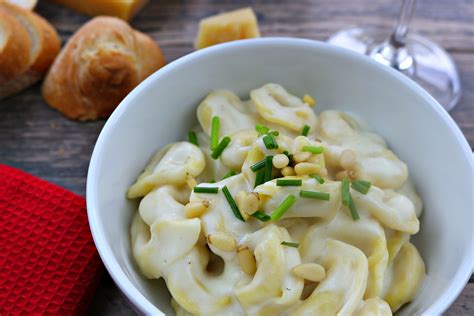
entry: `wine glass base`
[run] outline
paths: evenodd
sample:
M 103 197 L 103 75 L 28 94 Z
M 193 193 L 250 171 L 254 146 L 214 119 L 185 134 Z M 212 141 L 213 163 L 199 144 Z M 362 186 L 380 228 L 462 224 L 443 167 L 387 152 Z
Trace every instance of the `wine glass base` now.
M 406 49 L 410 58 L 412 59 L 410 66 L 400 69 L 400 67 L 393 67 L 409 77 L 416 82 L 432 95 L 448 112 L 457 104 L 461 95 L 461 89 L 459 75 L 455 65 L 447 52 L 438 45 L 430 40 L 417 34 L 409 33 L 406 38 Z M 390 34 L 390 30 L 384 30 L 372 28 L 360 28 L 356 27 L 338 32 L 328 39 L 329 43 L 366 55 L 383 64 L 390 65 L 390 63 L 381 59 L 379 54 L 375 53 L 380 46 L 386 41 Z

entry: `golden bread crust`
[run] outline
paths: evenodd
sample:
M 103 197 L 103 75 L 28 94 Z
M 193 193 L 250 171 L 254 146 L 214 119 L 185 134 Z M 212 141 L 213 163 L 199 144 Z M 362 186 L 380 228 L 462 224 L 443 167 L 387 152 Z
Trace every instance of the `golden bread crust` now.
M 58 56 L 50 70 L 43 85 L 43 96 L 49 105 L 58 110 L 71 119 L 88 120 L 108 117 L 126 95 L 137 85 L 150 74 L 160 68 L 164 63 L 163 57 L 157 45 L 146 35 L 136 32 L 125 22 L 117 18 L 109 17 L 96 17 L 81 27 L 70 39 Z

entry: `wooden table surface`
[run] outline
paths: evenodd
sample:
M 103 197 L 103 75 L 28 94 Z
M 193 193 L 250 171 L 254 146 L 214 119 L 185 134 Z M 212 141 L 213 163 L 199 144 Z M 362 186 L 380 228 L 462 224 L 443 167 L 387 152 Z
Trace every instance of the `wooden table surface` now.
M 324 40 L 338 30 L 355 25 L 365 25 L 388 28 L 394 24 L 399 8 L 399 2 L 391 0 L 358 0 L 280 1 L 276 0 L 260 1 L 182 1 L 172 0 L 162 1 L 152 0 L 132 22 L 134 27 L 152 36 L 161 46 L 168 62 L 193 51 L 192 44 L 197 31 L 198 22 L 201 18 L 223 11 L 251 5 L 256 11 L 263 36 L 290 36 Z M 40 95 L 40 85 L 36 85 L 16 96 L 0 102 L 0 162 L 16 167 L 85 196 L 86 175 L 90 157 L 95 141 L 105 121 L 81 123 L 68 120 L 45 104 Z M 474 0 L 423 0 L 418 2 L 415 17 L 411 25 L 412 29 L 436 41 L 449 51 L 460 71 L 463 94 L 458 106 L 451 114 L 461 128 L 472 148 L 474 143 Z M 107 274 L 103 279 L 91 306 L 90 313 L 104 315 L 131 315 L 135 314 Z M 64 43 L 89 17 L 41 0 L 36 10 L 57 28 Z M 446 314 L 451 315 L 474 315 L 474 285 L 472 277 L 462 293 Z

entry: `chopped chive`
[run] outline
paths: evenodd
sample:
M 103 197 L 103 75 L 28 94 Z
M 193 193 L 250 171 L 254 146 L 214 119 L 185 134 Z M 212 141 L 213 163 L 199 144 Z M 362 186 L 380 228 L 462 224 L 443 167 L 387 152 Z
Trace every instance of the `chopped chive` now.
M 301 151 L 308 152 L 315 154 L 322 154 L 324 151 L 324 147 L 320 146 L 304 146 Z
M 309 191 L 302 190 L 301 192 L 300 190 L 299 196 L 303 198 L 308 198 L 322 200 L 329 201 L 330 199 L 330 194 L 325 192 Z
M 302 130 L 301 134 L 304 136 L 308 136 L 308 134 L 310 130 L 310 126 L 309 126 L 305 124 Z
M 261 221 L 265 222 L 270 220 L 271 218 L 270 216 L 265 213 L 261 211 L 258 211 L 256 212 L 251 215 Z
M 276 221 L 280 219 L 296 201 L 297 199 L 294 195 L 290 194 L 283 201 L 276 209 L 271 215 L 271 220 Z
M 269 132 L 269 128 L 264 125 L 260 124 L 256 124 L 255 128 L 258 133 L 262 135 L 265 134 L 267 134 Z
M 274 135 L 272 134 L 267 134 L 263 139 L 264 144 L 267 149 L 276 149 L 278 148 L 278 144 L 277 143 Z
M 189 142 L 197 146 L 199 146 L 197 136 L 195 132 L 193 131 L 189 131 L 188 134 L 188 138 Z
M 211 133 L 211 142 L 210 146 L 211 150 L 213 150 L 218 146 L 219 138 L 219 133 L 220 121 L 219 117 L 215 116 L 212 118 Z
M 222 191 L 235 217 L 242 221 L 245 221 L 241 214 L 239 209 L 236 203 L 226 185 L 222 189 Z
M 211 157 L 216 160 L 217 159 L 218 159 L 221 154 L 231 141 L 231 138 L 227 136 L 225 136 L 218 145 L 212 152 Z
M 285 150 L 283 153 L 284 154 L 288 157 L 289 161 L 289 165 L 291 165 L 293 161 L 293 155 L 289 153 L 289 152 Z
M 217 194 L 218 192 L 218 187 L 199 187 L 197 186 L 192 190 L 196 193 L 200 193 Z
M 211 179 L 210 181 L 209 179 L 209 183 L 215 183 L 216 182 L 215 179 Z
M 360 218 L 354 202 L 353 201 L 352 197 L 350 197 L 349 209 L 353 220 L 358 220 Z
M 342 204 L 346 206 L 349 206 L 351 197 L 350 195 L 349 186 L 349 180 L 346 178 L 342 180 L 341 185 L 342 200 Z
M 278 149 L 279 147 L 279 146 L 276 140 L 275 136 L 278 136 L 279 133 L 277 132 L 271 132 L 269 135 L 272 140 L 273 146 L 274 149 Z
M 367 181 L 358 180 L 356 181 L 352 181 L 351 187 L 355 190 L 365 195 L 366 194 L 367 194 L 371 186 L 371 183 Z
M 272 176 L 273 166 L 272 162 L 273 156 L 266 156 L 265 161 L 265 169 L 263 182 L 265 183 L 266 182 L 272 180 Z
M 284 241 L 280 243 L 282 244 L 281 245 L 292 247 L 297 248 L 299 247 L 299 243 L 295 242 L 290 242 Z
M 311 174 L 310 177 L 316 179 L 320 184 L 324 184 L 325 180 L 320 176 L 316 174 Z
M 264 183 L 265 170 L 259 170 L 256 174 L 255 183 L 254 187 L 258 187 L 256 186 L 260 185 Z
M 365 186 L 370 188 L 372 184 L 370 181 L 358 180 L 355 181 L 358 182 L 364 186 Z
M 300 179 L 277 179 L 276 185 L 279 186 L 302 186 L 302 180 Z
M 223 178 L 224 179 L 231 177 L 237 174 L 235 171 L 231 170 L 225 174 Z
M 279 131 L 273 131 L 269 132 L 269 134 L 276 136 L 279 136 Z
M 266 160 L 265 159 L 265 158 L 260 161 L 256 163 L 250 167 L 253 172 L 256 172 L 261 169 L 265 167 Z

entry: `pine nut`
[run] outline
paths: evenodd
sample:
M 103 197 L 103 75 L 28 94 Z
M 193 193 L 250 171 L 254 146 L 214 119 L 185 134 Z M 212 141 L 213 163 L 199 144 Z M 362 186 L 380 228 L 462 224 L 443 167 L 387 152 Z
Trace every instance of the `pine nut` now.
M 236 196 L 236 202 L 239 209 L 240 213 L 246 222 L 248 220 L 249 216 L 244 210 L 244 201 L 247 195 L 247 193 L 243 191 L 239 191 L 237 195 Z
M 289 163 L 289 158 L 284 154 L 278 154 L 274 156 L 272 162 L 274 167 L 278 169 L 281 169 L 286 167 Z
M 285 176 L 293 176 L 297 174 L 295 173 L 293 168 L 289 166 L 286 167 L 281 170 L 282 175 Z
M 318 282 L 322 281 L 325 277 L 325 269 L 321 265 L 314 263 L 303 263 L 305 264 L 300 264 L 292 268 L 292 272 L 294 276 L 302 278 L 309 281 Z
M 350 169 L 355 165 L 356 161 L 356 156 L 354 151 L 350 149 L 345 149 L 341 154 L 339 159 L 341 167 L 345 169 Z
M 247 213 L 248 214 L 252 214 L 259 210 L 260 202 L 258 193 L 254 192 L 251 192 L 244 197 L 242 208 L 243 212 Z
M 213 246 L 220 250 L 225 251 L 232 251 L 236 249 L 237 247 L 237 243 L 234 238 L 230 235 L 226 233 L 220 232 L 216 232 L 218 233 L 214 233 L 207 236 L 208 242 L 208 244 Z
M 244 273 L 248 274 L 249 275 L 254 275 L 256 271 L 256 262 L 255 258 L 253 254 L 247 246 L 239 246 L 237 250 L 238 258 L 239 259 L 239 263 Z
M 294 169 L 297 175 L 302 175 L 317 174 L 319 173 L 321 169 L 319 165 L 311 163 L 303 162 L 302 162 L 295 165 Z
M 194 218 L 199 217 L 205 213 L 209 207 L 210 203 L 206 200 L 202 201 L 191 202 L 185 205 L 185 216 L 188 218 Z
M 297 163 L 303 162 L 310 158 L 311 157 L 311 153 L 307 152 L 298 152 L 293 155 L 293 161 L 295 161 Z
M 307 104 L 312 107 L 314 107 L 316 103 L 313 97 L 307 94 L 306 93 L 303 97 L 303 102 Z

